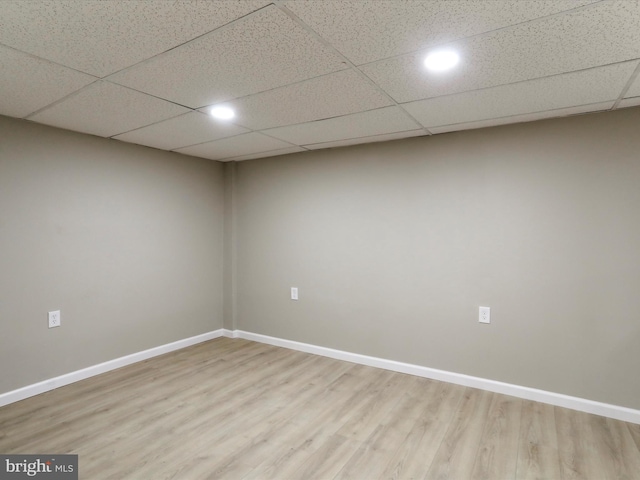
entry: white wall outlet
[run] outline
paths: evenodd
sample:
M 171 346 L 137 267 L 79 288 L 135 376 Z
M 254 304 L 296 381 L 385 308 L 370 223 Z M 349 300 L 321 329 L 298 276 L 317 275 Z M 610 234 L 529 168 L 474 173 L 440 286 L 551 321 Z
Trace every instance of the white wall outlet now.
M 485 323 L 489 324 L 490 322 L 490 307 L 486 307 L 480 306 L 479 309 L 479 322 L 481 323 Z
M 54 311 L 48 312 L 48 320 L 49 328 L 59 327 L 61 324 L 61 313 L 59 309 L 58 311 Z
M 298 288 L 296 287 L 291 287 L 291 300 L 298 300 Z

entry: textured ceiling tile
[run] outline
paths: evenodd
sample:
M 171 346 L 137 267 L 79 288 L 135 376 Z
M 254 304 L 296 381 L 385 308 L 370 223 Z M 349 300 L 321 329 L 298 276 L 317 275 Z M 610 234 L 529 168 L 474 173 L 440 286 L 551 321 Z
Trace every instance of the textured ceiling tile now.
M 401 103 L 430 99 L 406 107 L 427 124 L 433 133 L 580 113 L 611 107 L 622 91 L 621 81 L 632 76 L 621 63 L 640 60 L 640 0 L 607 0 L 587 5 L 593 0 L 297 0 L 272 2 L 265 0 L 0 0 L 0 113 L 25 117 L 42 123 L 166 149 L 192 150 L 195 155 L 224 160 L 252 158 L 296 150 L 291 142 L 313 149 L 425 134 L 402 108 L 390 105 L 389 99 L 350 68 L 328 43 L 349 56 L 375 82 Z M 227 101 L 238 109 L 238 125 L 267 132 L 290 143 L 231 125 L 209 128 L 207 118 L 175 103 L 198 108 Z M 423 67 L 423 57 L 433 45 L 456 46 L 463 57 L 460 67 L 446 74 L 428 74 Z M 639 104 L 640 76 L 631 86 L 618 108 Z M 287 7 L 328 40 L 326 44 L 280 8 Z M 119 72 L 100 82 L 80 71 L 103 75 Z M 109 82 L 112 78 L 132 89 Z
M 386 107 L 380 109 L 348 115 L 341 117 L 266 130 L 265 133 L 297 145 L 304 145 L 348 139 L 417 129 L 419 126 L 412 120 L 398 107 Z
M 306 151 L 306 149 L 296 146 L 288 148 L 275 150 L 264 152 L 225 159 L 222 161 L 242 161 L 260 158 L 262 158 L 288 154 L 302 152 Z
M 118 0 L 51 0 L 47 1 L 1 0 L 0 5 L 0 42 L 18 49 L 97 76 L 104 76 L 174 47 L 217 28 L 269 3 L 265 1 L 250 0 L 215 2 L 192 0 L 164 0 L 142 1 Z
M 420 130 L 406 131 L 388 134 L 384 134 L 337 141 L 320 143 L 307 145 L 303 146 L 307 149 L 311 150 L 338 147 L 368 143 L 380 142 L 426 135 L 425 130 L 421 129 Z
M 109 80 L 194 108 L 198 108 L 234 98 L 278 87 L 346 68 L 340 57 L 323 45 L 285 14 L 276 8 L 272 7 L 264 9 L 226 27 L 175 49 L 138 66 L 114 75 Z
M 600 103 L 560 109 L 556 110 L 526 114 L 472 122 L 449 125 L 431 128 L 432 133 L 437 134 L 465 130 L 519 123 L 535 121 L 545 119 L 602 111 L 611 109 L 615 102 L 611 101 Z
M 629 107 L 638 106 L 640 105 L 640 97 L 634 97 L 630 98 L 626 98 L 621 101 L 618 105 L 617 108 L 625 108 Z
M 169 150 L 215 140 L 236 135 L 247 132 L 247 129 L 225 122 L 215 120 L 211 116 L 198 112 L 191 112 L 186 114 L 116 136 L 115 139 L 152 147 Z
M 418 101 L 402 105 L 405 109 L 426 127 L 440 126 L 556 109 L 617 99 L 638 63 L 635 61 L 507 85 Z
M 163 120 L 190 111 L 186 108 L 116 85 L 99 80 L 66 99 L 30 117 L 29 120 L 75 131 L 108 137 Z
M 230 102 L 236 111 L 239 124 L 256 130 L 306 122 L 374 109 L 392 104 L 389 98 L 352 70 L 345 70 L 296 84 L 260 93 Z
M 292 147 L 291 143 L 287 143 L 256 132 L 253 132 L 224 139 L 174 150 L 184 154 L 216 160 L 219 160 L 270 151 L 288 148 Z
M 462 92 L 625 61 L 640 58 L 640 43 L 638 33 L 640 29 L 640 1 L 605 2 L 538 21 L 512 27 L 453 43 L 449 46 L 460 51 L 461 62 L 453 71 L 437 74 L 427 72 L 423 66 L 424 52 L 389 59 L 363 66 L 362 70 L 396 100 L 402 103 L 414 100 Z
M 486 32 L 592 3 L 597 0 L 516 0 L 498 1 L 476 0 L 434 0 L 430 1 L 368 0 L 353 1 L 335 0 L 289 0 L 285 5 L 300 18 L 318 32 L 355 64 L 361 64 Z
M 638 74 L 627 92 L 626 91 L 625 98 L 633 97 L 637 97 L 640 96 L 640 74 Z
M 24 117 L 64 97 L 96 80 L 96 78 L 49 62 L 0 45 L 0 93 L 0 114 L 16 117 Z

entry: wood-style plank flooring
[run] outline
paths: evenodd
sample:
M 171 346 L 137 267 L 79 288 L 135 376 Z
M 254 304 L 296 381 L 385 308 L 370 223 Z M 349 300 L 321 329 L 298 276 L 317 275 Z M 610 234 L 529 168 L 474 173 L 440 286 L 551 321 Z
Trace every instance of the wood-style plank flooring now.
M 468 479 L 589 479 L 640 479 L 640 426 L 511 397 L 242 340 L 221 338 L 139 363 L 0 408 L 0 453 L 79 454 L 80 479 L 183 479 L 187 480 L 208 479 Z

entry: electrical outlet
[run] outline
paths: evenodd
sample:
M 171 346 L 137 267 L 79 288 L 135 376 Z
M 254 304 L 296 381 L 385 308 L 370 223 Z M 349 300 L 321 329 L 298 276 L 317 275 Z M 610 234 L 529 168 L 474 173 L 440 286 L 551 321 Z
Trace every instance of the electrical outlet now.
M 490 307 L 486 307 L 480 306 L 479 309 L 479 322 L 481 323 L 485 323 L 489 324 L 490 322 Z
M 48 320 L 49 328 L 59 327 L 61 324 L 61 313 L 59 309 L 58 311 L 54 311 L 48 312 Z
M 291 287 L 291 300 L 298 300 L 298 288 L 296 287 Z

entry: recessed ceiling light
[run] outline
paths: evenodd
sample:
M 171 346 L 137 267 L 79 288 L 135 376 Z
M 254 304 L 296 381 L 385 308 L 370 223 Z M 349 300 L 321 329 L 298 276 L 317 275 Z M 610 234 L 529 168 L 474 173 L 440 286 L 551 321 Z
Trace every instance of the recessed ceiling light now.
M 431 71 L 438 72 L 449 70 L 459 63 L 459 55 L 455 51 L 449 50 L 438 50 L 440 51 L 435 51 L 429 54 L 424 61 L 425 67 Z
M 227 106 L 217 106 L 212 108 L 211 108 L 209 112 L 211 116 L 217 119 L 224 120 L 229 120 L 235 117 L 235 113 L 234 110 Z

